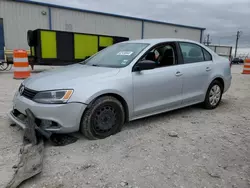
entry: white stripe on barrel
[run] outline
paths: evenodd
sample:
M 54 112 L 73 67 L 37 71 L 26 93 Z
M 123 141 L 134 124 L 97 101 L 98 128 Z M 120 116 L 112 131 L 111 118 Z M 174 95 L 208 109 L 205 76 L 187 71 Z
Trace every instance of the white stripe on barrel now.
M 30 71 L 30 68 L 28 67 L 14 67 L 13 69 L 15 70 L 13 71 L 24 72 Z
M 24 62 L 28 62 L 28 58 L 26 57 L 24 58 L 15 58 L 13 59 L 14 63 Z

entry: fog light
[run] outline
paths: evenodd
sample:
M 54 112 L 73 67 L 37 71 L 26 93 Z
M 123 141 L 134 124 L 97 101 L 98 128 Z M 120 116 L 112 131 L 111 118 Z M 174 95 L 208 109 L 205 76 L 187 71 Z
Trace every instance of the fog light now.
M 40 128 L 41 127 L 43 129 L 45 129 L 51 127 L 53 124 L 53 122 L 49 120 L 41 120 Z

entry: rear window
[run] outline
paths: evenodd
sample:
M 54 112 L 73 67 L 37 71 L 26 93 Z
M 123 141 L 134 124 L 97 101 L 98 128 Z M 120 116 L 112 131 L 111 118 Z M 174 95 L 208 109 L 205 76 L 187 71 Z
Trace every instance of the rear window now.
M 180 46 L 184 61 L 184 63 L 194 63 L 207 61 L 211 61 L 212 59 L 212 57 L 210 53 L 206 50 L 200 46 L 196 44 L 185 42 L 181 43 L 180 42 Z
M 211 61 L 212 60 L 212 56 L 211 55 L 207 50 L 203 49 L 203 50 L 205 61 Z

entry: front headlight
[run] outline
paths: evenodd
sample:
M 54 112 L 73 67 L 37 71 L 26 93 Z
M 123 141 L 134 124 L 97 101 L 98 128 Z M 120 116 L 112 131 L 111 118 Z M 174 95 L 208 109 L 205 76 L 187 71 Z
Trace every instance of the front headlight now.
M 65 103 L 69 100 L 73 93 L 73 90 L 54 90 L 56 91 L 51 91 L 39 92 L 38 95 L 37 93 L 33 99 L 34 101 L 39 103 L 54 104 L 58 104 Z

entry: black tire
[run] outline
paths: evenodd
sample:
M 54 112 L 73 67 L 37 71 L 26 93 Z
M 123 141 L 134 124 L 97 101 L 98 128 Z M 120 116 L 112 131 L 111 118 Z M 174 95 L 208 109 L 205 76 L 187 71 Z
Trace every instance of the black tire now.
M 203 103 L 204 108 L 207 109 L 215 109 L 220 103 L 222 97 L 223 91 L 223 87 L 222 83 L 217 80 L 214 80 L 210 85 L 207 91 L 205 99 Z M 212 104 L 212 102 L 210 102 L 210 93 L 213 87 L 214 87 L 217 86 L 220 88 L 220 93 L 218 102 L 216 104 Z
M 83 134 L 83 135 L 89 139 L 93 140 L 98 139 L 103 139 L 110 136 L 115 134 L 118 132 L 120 132 L 125 121 L 125 114 L 124 109 L 121 103 L 115 98 L 111 96 L 106 96 L 98 98 L 93 102 L 91 103 L 84 113 L 81 121 L 81 125 L 80 130 Z
M 29 46 L 32 47 L 30 46 L 35 46 L 35 41 L 34 34 L 32 30 L 29 30 L 27 33 L 27 41 Z

